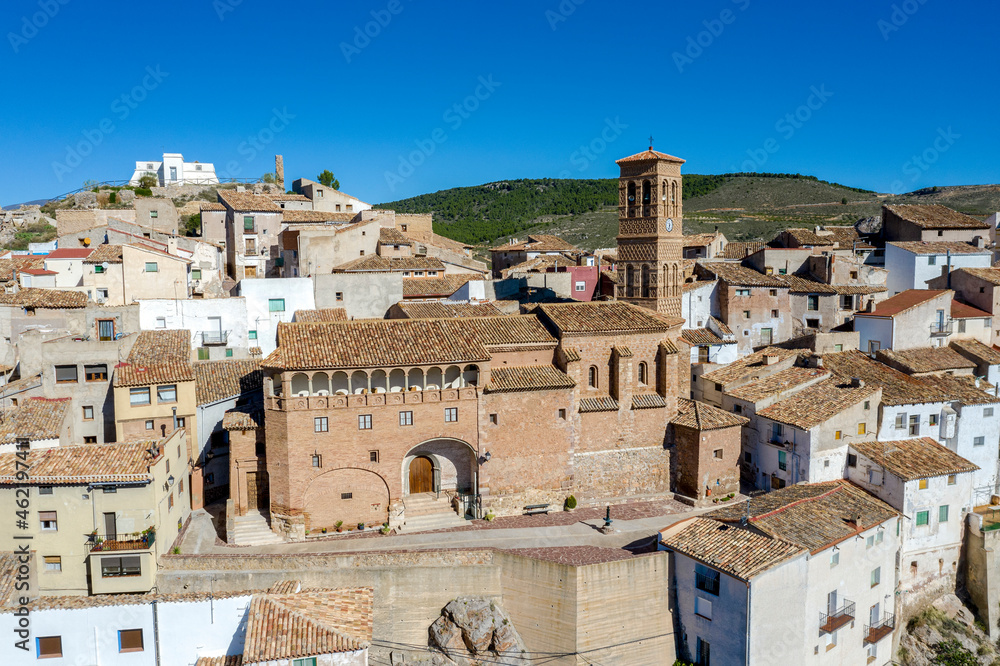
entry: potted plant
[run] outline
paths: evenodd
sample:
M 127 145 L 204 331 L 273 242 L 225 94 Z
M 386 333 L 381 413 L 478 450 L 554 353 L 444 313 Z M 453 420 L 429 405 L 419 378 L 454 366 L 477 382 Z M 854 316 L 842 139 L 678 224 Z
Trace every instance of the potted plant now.
M 343 531 L 343 521 L 341 520 L 337 520 L 339 521 L 336 521 L 334 526 L 335 530 L 339 533 Z
M 383 535 L 388 535 L 391 530 L 390 530 L 388 522 L 387 522 L 382 525 L 381 530 L 380 530 Z
M 328 528 L 324 527 L 321 530 L 321 532 L 324 534 L 326 534 L 328 530 L 326 529 Z
M 359 531 L 363 531 L 365 529 L 365 525 L 363 522 L 359 522 L 357 526 L 357 528 Z
M 567 512 L 571 512 L 575 509 L 577 505 L 577 501 L 574 495 L 570 495 L 566 497 L 564 504 L 564 510 Z

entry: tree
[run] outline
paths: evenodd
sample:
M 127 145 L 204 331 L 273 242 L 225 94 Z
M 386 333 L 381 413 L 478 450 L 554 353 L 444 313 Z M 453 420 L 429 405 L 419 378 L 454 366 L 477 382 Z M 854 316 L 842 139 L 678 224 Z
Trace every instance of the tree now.
M 270 183 L 272 184 L 276 182 L 276 178 L 274 173 L 268 172 L 261 177 L 261 181 L 264 183 Z
M 146 172 L 139 178 L 139 187 L 145 189 L 150 189 L 159 185 L 158 176 L 154 173 L 150 172 Z
M 340 186 L 339 180 L 336 179 L 333 173 L 329 170 L 324 170 L 317 178 L 320 183 L 335 190 L 339 190 Z

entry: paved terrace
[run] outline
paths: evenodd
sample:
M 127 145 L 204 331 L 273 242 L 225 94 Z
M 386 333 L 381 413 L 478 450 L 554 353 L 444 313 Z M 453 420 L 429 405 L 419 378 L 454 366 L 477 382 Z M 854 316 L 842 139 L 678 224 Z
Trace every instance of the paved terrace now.
M 254 546 L 231 546 L 224 543 L 219 537 L 211 514 L 204 510 L 194 511 L 189 525 L 179 539 L 181 554 L 214 554 L 218 555 L 340 553 L 403 550 L 477 549 L 488 548 L 511 550 L 587 546 L 623 549 L 634 552 L 648 552 L 658 531 L 669 525 L 689 517 L 717 508 L 714 504 L 696 509 L 671 499 L 666 498 L 611 506 L 614 534 L 606 535 L 597 530 L 604 525 L 605 507 L 582 507 L 572 512 L 556 511 L 546 515 L 501 517 L 491 522 L 475 520 L 464 526 L 426 532 L 383 535 L 376 531 L 312 538 L 302 542 Z M 741 495 L 728 503 L 742 501 Z

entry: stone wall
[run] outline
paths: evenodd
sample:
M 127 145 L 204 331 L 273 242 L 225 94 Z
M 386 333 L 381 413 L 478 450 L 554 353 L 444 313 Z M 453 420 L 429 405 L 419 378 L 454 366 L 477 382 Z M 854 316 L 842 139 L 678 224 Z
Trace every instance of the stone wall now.
M 708 497 L 717 497 L 739 492 L 741 444 L 741 427 L 735 427 L 706 431 L 700 431 L 685 427 L 673 426 L 676 460 L 677 492 L 695 499 L 704 499 Z M 721 451 L 721 457 L 716 458 L 715 451 Z
M 965 587 L 991 637 L 996 637 L 1000 626 L 1000 571 L 1000 561 L 997 556 L 1000 551 L 1000 530 L 983 531 L 983 520 L 980 514 L 968 514 L 965 535 Z
M 574 479 L 573 490 L 579 499 L 648 495 L 670 492 L 670 452 L 662 446 L 641 448 L 578 453 L 573 456 Z

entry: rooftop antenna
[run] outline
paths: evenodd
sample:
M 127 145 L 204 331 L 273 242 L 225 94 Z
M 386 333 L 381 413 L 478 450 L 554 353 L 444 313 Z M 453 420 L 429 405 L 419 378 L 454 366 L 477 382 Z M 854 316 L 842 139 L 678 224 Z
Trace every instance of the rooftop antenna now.
M 759 496 L 765 493 L 765 490 L 752 490 L 747 493 L 747 498 L 745 507 L 744 516 L 740 520 L 740 524 L 744 526 L 748 524 L 750 517 L 750 509 L 751 499 Z

